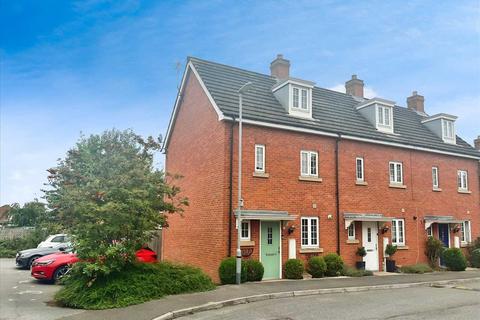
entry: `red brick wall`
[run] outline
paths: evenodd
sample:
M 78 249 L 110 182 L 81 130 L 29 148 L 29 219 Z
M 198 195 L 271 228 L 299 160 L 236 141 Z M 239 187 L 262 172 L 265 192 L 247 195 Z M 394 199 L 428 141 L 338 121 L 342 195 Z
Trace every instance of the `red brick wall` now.
M 230 132 L 226 123 L 218 121 L 218 117 L 195 76 L 190 75 L 186 83 L 183 102 L 181 103 L 166 155 L 166 171 L 171 174 L 180 174 L 185 177 L 175 182 L 182 190 L 182 195 L 188 197 L 190 204 L 182 215 L 170 215 L 168 219 L 170 227 L 163 232 L 163 259 L 173 261 L 186 263 L 202 267 L 215 281 L 219 280 L 217 272 L 219 261 L 227 255 L 228 221 L 228 172 L 229 166 L 228 139 Z

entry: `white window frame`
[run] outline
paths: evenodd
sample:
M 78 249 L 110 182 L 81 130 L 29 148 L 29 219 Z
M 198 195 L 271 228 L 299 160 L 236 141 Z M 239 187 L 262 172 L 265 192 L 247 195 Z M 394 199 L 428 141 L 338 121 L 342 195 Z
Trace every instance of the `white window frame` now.
M 317 217 L 301 217 L 301 227 L 300 237 L 301 247 L 304 248 L 319 248 L 319 218 Z M 312 243 L 312 221 L 316 221 L 316 243 Z M 305 220 L 307 223 L 307 244 L 303 244 L 304 234 L 303 226 Z
M 433 189 L 438 189 L 439 187 L 439 168 L 437 166 L 433 166 L 432 169 L 432 183 Z
M 265 173 L 265 145 L 257 144 L 255 146 L 255 172 L 261 173 Z M 261 149 L 262 151 L 262 162 L 261 167 L 259 170 L 258 165 L 258 150 Z
M 240 237 L 241 241 L 250 241 L 251 239 L 251 225 L 250 220 L 242 220 L 241 232 Z M 247 232 L 248 236 L 246 237 L 245 238 L 243 234 L 244 228 L 243 224 L 246 224 L 247 226 Z
M 308 111 L 310 107 L 310 103 L 309 102 L 310 98 L 309 89 L 300 87 L 298 86 L 292 86 L 292 108 L 296 110 L 307 111 Z M 298 96 L 296 96 L 295 92 L 298 92 Z M 297 102 L 297 107 L 295 102 Z
M 360 182 L 364 182 L 365 181 L 364 170 L 364 161 L 363 157 L 357 157 L 355 162 L 356 172 L 356 181 Z M 362 171 L 359 171 L 359 160 L 360 162 L 360 170 Z
M 468 220 L 461 222 L 461 230 L 462 234 L 461 237 L 461 241 L 463 244 L 467 244 L 471 242 L 471 222 Z M 469 233 L 465 233 L 465 229 L 467 232 Z
M 375 109 L 376 115 L 375 114 L 376 120 L 377 129 L 384 131 L 393 132 L 393 108 L 389 106 L 379 105 L 377 104 Z M 388 111 L 388 115 L 386 118 L 385 116 Z
M 468 191 L 468 171 L 464 170 L 457 170 L 457 187 L 459 191 Z
M 390 184 L 403 185 L 403 163 L 401 162 L 390 161 L 388 169 L 389 177 Z M 391 168 L 393 164 L 394 168 L 393 176 L 392 177 L 392 173 Z M 400 176 L 399 174 L 398 167 L 400 167 Z
M 354 240 L 356 239 L 355 230 L 355 222 L 353 221 L 347 229 L 347 234 L 348 240 Z
M 393 219 L 392 222 L 392 244 L 394 245 L 401 246 L 405 246 L 405 233 L 406 235 L 405 228 L 405 220 L 403 219 Z M 401 232 L 399 227 L 400 223 L 400 221 L 402 225 Z M 402 241 L 400 241 L 400 238 L 402 238 Z
M 445 119 L 442 119 L 441 123 L 442 125 L 442 138 L 445 142 L 452 143 L 456 143 L 456 138 L 455 125 L 454 121 Z
M 300 175 L 303 177 L 317 177 L 319 176 L 318 167 L 319 161 L 318 152 L 314 151 L 310 151 L 302 150 L 300 152 Z M 307 159 L 307 167 L 305 168 L 303 164 L 303 155 L 306 155 Z M 315 162 L 315 167 L 312 166 L 312 155 L 315 155 L 316 163 Z M 312 169 L 315 168 L 315 174 L 312 174 Z

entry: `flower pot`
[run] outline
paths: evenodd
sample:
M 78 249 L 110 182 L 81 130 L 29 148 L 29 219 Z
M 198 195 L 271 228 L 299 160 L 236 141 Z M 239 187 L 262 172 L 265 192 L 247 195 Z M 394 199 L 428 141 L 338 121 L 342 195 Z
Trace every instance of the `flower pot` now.
M 356 269 L 361 270 L 365 270 L 365 262 L 363 261 L 357 261 L 356 264 Z
M 386 271 L 389 272 L 395 272 L 396 270 L 396 265 L 394 260 L 386 260 Z

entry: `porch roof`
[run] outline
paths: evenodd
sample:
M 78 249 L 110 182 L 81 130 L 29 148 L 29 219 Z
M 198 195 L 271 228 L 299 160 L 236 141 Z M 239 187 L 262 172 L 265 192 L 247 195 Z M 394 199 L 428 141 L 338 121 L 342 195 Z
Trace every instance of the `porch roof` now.
M 296 219 L 298 217 L 295 215 L 291 215 L 286 211 L 282 211 L 260 210 L 241 210 L 242 214 L 242 219 L 249 220 L 259 220 L 282 221 L 291 221 Z M 238 210 L 235 210 L 235 216 L 239 217 L 238 216 Z
M 456 224 L 463 223 L 463 220 L 454 219 L 454 217 L 452 216 L 437 216 L 432 215 L 428 216 L 424 216 L 425 225 L 425 229 L 428 229 L 433 223 L 437 223 Z
M 356 221 L 360 221 L 383 222 L 388 222 L 393 220 L 394 219 L 390 217 L 386 217 L 382 214 L 376 213 L 344 213 L 345 225 L 345 229 L 348 229 L 352 222 Z

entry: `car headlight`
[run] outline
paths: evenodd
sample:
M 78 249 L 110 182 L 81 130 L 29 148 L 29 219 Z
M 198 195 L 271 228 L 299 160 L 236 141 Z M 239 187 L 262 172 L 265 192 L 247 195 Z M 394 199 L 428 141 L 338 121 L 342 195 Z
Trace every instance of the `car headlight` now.
M 16 254 L 16 258 L 22 257 L 21 256 L 21 255 L 18 251 Z
M 55 263 L 55 259 L 48 259 L 50 260 L 40 261 L 34 261 L 33 265 L 44 266 L 49 265 L 53 263 L 54 261 Z

